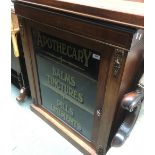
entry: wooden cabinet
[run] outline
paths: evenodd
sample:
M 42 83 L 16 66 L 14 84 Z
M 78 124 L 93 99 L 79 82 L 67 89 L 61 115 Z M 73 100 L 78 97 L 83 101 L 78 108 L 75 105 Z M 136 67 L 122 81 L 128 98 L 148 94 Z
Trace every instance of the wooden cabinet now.
M 105 2 L 94 1 L 96 2 L 85 1 L 84 3 L 76 2 L 72 0 L 68 1 L 55 1 L 27 0 L 15 0 L 15 8 L 21 27 L 21 33 L 29 80 L 33 102 L 30 108 L 39 115 L 80 150 L 86 154 L 105 154 L 110 146 L 110 142 L 117 128 L 120 124 L 124 114 L 120 106 L 120 102 L 124 94 L 130 90 L 134 89 L 136 82 L 142 73 L 143 55 L 143 16 L 138 5 L 138 11 L 134 14 L 129 14 L 130 9 L 125 12 L 117 10 L 118 4 L 114 10 L 108 10 L 112 5 L 107 9 L 103 7 Z M 129 2 L 134 6 L 133 3 Z

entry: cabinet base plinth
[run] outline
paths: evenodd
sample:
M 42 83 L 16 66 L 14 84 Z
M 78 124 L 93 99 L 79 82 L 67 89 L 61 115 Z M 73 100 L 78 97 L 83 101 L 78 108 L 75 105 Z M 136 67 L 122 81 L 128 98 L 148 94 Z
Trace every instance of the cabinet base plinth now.
M 97 154 L 92 144 L 84 139 L 83 137 L 79 136 L 76 132 L 71 129 L 66 125 L 59 120 L 53 115 L 47 111 L 47 110 L 40 106 L 34 105 L 36 104 L 31 104 L 31 110 L 34 112 L 46 122 L 60 134 L 67 139 L 70 143 L 74 145 L 78 150 L 86 155 L 97 155 Z

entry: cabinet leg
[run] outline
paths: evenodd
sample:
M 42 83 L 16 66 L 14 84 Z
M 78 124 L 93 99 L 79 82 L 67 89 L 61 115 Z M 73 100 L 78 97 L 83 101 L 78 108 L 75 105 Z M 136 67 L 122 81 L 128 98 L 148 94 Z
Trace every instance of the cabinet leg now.
M 19 96 L 16 97 L 16 100 L 19 102 L 23 102 L 26 96 L 26 89 L 27 88 L 23 87 L 20 89 L 20 93 Z

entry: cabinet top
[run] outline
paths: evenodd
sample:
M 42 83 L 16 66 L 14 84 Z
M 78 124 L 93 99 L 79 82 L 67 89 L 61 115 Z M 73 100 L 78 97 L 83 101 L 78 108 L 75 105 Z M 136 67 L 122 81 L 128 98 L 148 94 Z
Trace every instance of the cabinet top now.
M 49 9 L 56 10 L 72 14 L 90 18 L 95 19 L 112 22 L 113 23 L 117 23 L 123 25 L 125 25 L 138 28 L 144 28 L 144 0 L 77 0 L 79 1 L 73 0 L 12 0 L 16 3 L 23 3 L 28 5 L 32 5 L 37 7 L 41 7 Z

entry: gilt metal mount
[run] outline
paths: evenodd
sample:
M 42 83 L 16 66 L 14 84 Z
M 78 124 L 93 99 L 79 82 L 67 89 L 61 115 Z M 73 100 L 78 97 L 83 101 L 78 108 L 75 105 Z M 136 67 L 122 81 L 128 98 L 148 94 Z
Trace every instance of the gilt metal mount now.
M 125 54 L 124 50 L 120 49 L 115 49 L 114 57 L 113 70 L 113 74 L 116 78 L 117 77 L 121 68 L 123 60 L 123 58 Z
M 24 34 L 24 28 L 23 27 L 24 23 L 24 19 L 20 17 L 18 17 L 19 23 L 20 33 L 23 38 Z
M 105 149 L 101 146 L 100 145 L 97 151 L 97 155 L 104 155 L 105 154 L 104 150 Z

